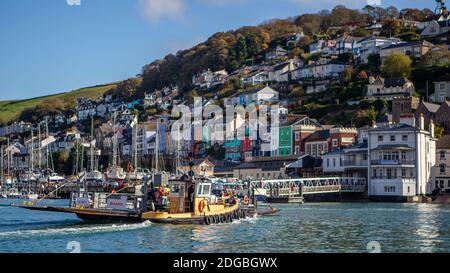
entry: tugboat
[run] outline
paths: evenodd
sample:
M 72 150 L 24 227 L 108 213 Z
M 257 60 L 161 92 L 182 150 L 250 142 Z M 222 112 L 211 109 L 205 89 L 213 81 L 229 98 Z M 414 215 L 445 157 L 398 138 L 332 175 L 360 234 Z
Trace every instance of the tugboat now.
M 219 197 L 212 194 L 212 183 L 207 181 L 181 180 L 171 180 L 169 183 L 170 188 L 169 199 L 169 205 L 163 208 L 145 212 L 141 216 L 142 220 L 159 223 L 182 224 L 204 224 L 208 225 L 218 223 L 230 222 L 239 218 L 244 218 L 250 213 L 242 208 L 239 199 L 232 196 L 228 197 Z

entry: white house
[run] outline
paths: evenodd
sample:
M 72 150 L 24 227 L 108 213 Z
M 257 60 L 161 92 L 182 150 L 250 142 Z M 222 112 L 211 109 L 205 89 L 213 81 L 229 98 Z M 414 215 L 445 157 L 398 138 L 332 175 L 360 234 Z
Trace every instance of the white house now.
M 296 33 L 291 35 L 287 40 L 286 45 L 288 47 L 293 46 L 297 44 L 298 44 L 298 42 L 302 40 L 305 36 L 303 32 L 299 32 L 301 33 Z
M 343 149 L 339 149 L 328 153 L 323 156 L 323 160 L 322 164 L 324 175 L 337 175 L 343 177 L 361 177 L 367 179 L 368 157 L 368 148 L 367 143 L 362 142 L 354 145 Z
M 353 53 L 354 49 L 359 41 L 360 41 L 364 38 L 358 37 L 353 37 L 348 35 L 344 35 L 336 39 L 336 54 L 338 55 L 346 53 Z
M 275 90 L 268 86 L 263 88 L 255 91 L 244 92 L 239 94 L 232 97 L 226 98 L 224 100 L 224 106 L 244 105 L 248 105 L 252 103 L 258 104 L 279 103 L 279 92 Z
M 203 71 L 193 76 L 192 81 L 193 85 L 197 87 L 204 88 L 210 88 L 224 83 L 227 79 L 228 75 L 227 71 L 223 70 L 213 72 L 209 69 L 204 71 Z
M 411 97 L 415 90 L 414 84 L 406 78 L 399 78 L 385 79 L 380 76 L 372 77 L 372 75 L 369 79 L 369 83 L 367 86 L 367 91 L 366 95 L 368 99 L 375 99 L 373 100 L 379 99 L 392 100 L 396 97 L 402 96 Z
M 431 102 L 440 103 L 444 102 L 447 98 L 450 98 L 450 77 L 447 75 L 434 82 L 434 92 L 430 97 Z
M 416 196 L 423 196 L 432 193 L 432 167 L 435 165 L 436 141 L 434 137 L 434 126 L 432 123 L 429 131 L 424 131 L 424 118 L 422 115 L 419 120 L 419 127 L 401 123 L 369 130 L 368 135 L 369 162 L 368 171 L 369 176 L 368 185 L 368 193 L 371 198 L 379 200 L 418 201 Z
M 436 164 L 433 168 L 433 180 L 434 184 L 432 189 L 439 189 L 443 192 L 450 192 L 450 136 L 446 135 L 437 141 L 436 146 Z
M 381 49 L 394 44 L 398 44 L 402 42 L 399 38 L 391 38 L 371 36 L 357 42 L 354 47 L 354 53 L 361 63 L 368 63 L 368 57 L 372 54 L 379 54 Z
M 279 59 L 286 57 L 288 55 L 288 51 L 285 49 L 279 46 L 278 46 L 274 49 L 268 50 L 265 55 L 265 57 L 267 61 Z
M 295 70 L 296 69 L 296 65 L 295 65 L 293 60 L 289 60 L 289 61 L 278 64 L 273 67 L 273 71 L 269 71 L 269 81 L 284 82 L 286 82 L 290 80 L 290 78 L 289 73 Z
M 254 72 L 247 76 L 246 76 L 241 79 L 242 84 L 247 85 L 251 85 L 253 86 L 266 83 L 267 82 L 270 80 L 269 76 L 269 72 L 265 71 L 256 71 L 258 72 Z
M 342 73 L 348 66 L 348 65 L 340 63 L 318 63 L 304 66 L 300 68 L 293 72 L 293 79 L 308 79 L 315 78 L 313 79 L 334 78 L 338 78 Z
M 76 111 L 77 113 L 77 117 L 79 121 L 85 120 L 91 117 L 96 116 L 97 112 L 96 107 L 97 109 L 97 105 L 95 101 L 84 98 L 78 98 L 77 101 Z

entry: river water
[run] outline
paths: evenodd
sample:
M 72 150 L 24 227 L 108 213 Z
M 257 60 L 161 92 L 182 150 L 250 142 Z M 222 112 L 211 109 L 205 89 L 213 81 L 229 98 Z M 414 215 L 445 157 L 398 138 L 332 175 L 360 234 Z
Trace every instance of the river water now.
M 278 215 L 241 220 L 233 223 L 208 226 L 175 226 L 149 223 L 129 224 L 87 224 L 70 214 L 30 211 L 8 206 L 13 201 L 2 199 L 0 203 L 0 253 L 62 253 L 71 252 L 73 246 L 82 253 L 123 253 L 198 252 L 287 252 L 291 253 L 316 252 L 368 252 L 372 251 L 391 252 L 450 252 L 450 205 L 375 203 L 308 203 L 301 205 L 283 205 L 275 206 L 282 209 Z M 68 201 L 47 201 L 51 205 L 66 205 Z

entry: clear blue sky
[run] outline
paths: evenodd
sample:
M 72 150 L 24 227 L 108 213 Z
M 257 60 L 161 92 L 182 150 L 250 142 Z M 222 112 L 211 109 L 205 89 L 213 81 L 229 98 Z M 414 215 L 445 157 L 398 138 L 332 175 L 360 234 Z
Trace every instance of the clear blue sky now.
M 76 2 L 81 0 L 3 0 L 0 4 L 0 100 L 21 99 L 68 91 L 82 87 L 125 79 L 139 73 L 143 65 L 166 55 L 199 43 L 217 31 L 226 31 L 245 25 L 255 25 L 272 18 L 284 18 L 308 12 L 314 12 L 326 8 L 330 9 L 337 4 L 344 4 L 349 7 L 360 8 L 364 6 L 366 0 L 166 0 L 82 0 L 80 5 L 68 5 L 68 2 Z M 410 7 L 429 8 L 434 10 L 434 0 L 381 0 L 383 6 L 395 5 L 399 8 Z M 380 0 L 367 0 L 371 2 Z

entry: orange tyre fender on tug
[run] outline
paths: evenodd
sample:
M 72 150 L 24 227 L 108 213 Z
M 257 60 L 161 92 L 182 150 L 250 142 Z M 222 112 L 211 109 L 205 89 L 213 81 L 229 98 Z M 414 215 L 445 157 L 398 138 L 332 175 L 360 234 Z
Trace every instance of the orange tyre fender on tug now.
M 204 212 L 207 205 L 207 201 L 205 200 L 203 200 L 199 202 L 198 209 L 200 213 L 203 213 Z

